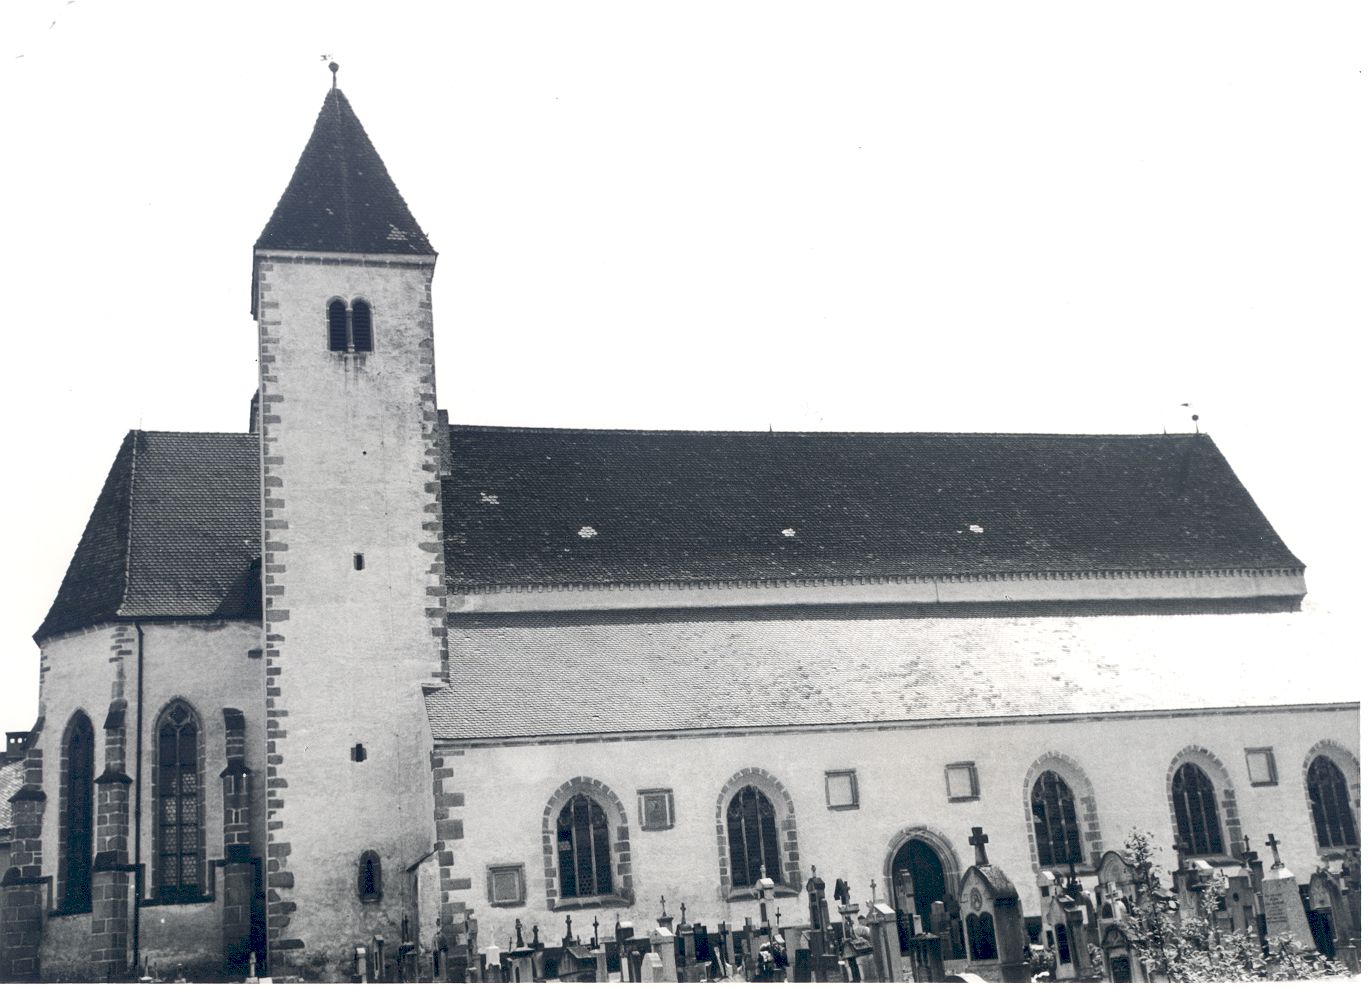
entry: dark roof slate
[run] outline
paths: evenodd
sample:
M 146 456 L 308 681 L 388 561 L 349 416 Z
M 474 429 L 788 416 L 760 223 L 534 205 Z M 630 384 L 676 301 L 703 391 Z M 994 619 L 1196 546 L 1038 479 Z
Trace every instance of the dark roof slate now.
M 22 759 L 0 764 L 0 839 L 6 839 L 13 824 L 11 798 L 22 786 L 25 776 L 25 761 Z
M 343 93 L 335 88 L 328 93 L 311 134 L 288 185 L 255 246 L 259 249 L 304 250 L 353 253 L 427 255 L 435 253 L 388 173 L 385 166 Z
M 1347 630 L 1337 616 L 1300 612 L 1177 614 L 868 617 L 855 613 L 811 618 L 801 611 L 746 611 L 700 615 L 532 615 L 457 615 L 450 628 L 451 682 L 426 698 L 434 738 L 453 740 L 584 736 L 700 730 L 766 729 L 975 719 L 1056 716 L 1354 702 L 1353 686 L 1308 676 L 1289 656 L 1335 655 Z M 1231 676 L 1233 670 L 1258 670 L 1258 676 Z M 684 677 L 695 689 L 676 689 Z
M 453 590 L 512 585 L 950 576 L 995 573 L 1300 567 L 1208 436 L 702 432 L 578 430 L 455 426 L 450 433 L 455 474 L 444 485 L 448 582 Z
M 185 617 L 255 617 L 260 615 L 259 577 L 256 562 L 260 555 L 258 438 L 252 434 L 192 433 L 131 431 L 124 439 L 50 611 L 35 636 L 39 639 L 102 622 L 126 618 Z

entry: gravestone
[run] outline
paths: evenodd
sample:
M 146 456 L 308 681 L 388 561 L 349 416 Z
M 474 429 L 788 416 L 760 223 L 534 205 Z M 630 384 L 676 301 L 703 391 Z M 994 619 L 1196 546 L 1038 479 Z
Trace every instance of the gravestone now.
M 974 847 L 976 860 L 964 873 L 959 882 L 959 899 L 969 954 L 967 971 L 989 981 L 1014 982 L 1029 982 L 1030 966 L 1025 953 L 1026 943 L 1024 921 L 1020 899 L 1015 886 L 1003 871 L 989 862 L 986 847 L 989 837 L 978 827 L 973 827 L 969 843 Z
M 1267 934 L 1270 939 L 1284 933 L 1289 934 L 1307 948 L 1313 947 L 1314 943 L 1295 875 L 1283 864 L 1278 851 L 1278 842 L 1273 834 L 1269 834 L 1266 844 L 1272 849 L 1273 863 L 1262 881 L 1264 912 Z
M 664 981 L 673 982 L 678 980 L 676 961 L 675 935 L 668 927 L 658 927 L 650 934 L 651 950 L 660 960 L 663 967 Z
M 873 903 L 868 906 L 864 919 L 869 930 L 870 951 L 869 960 L 873 962 L 873 971 L 867 973 L 866 981 L 889 982 L 903 982 L 903 974 L 897 911 L 887 903 Z
M 1084 900 L 1085 895 L 1075 880 L 1069 883 L 1058 873 L 1045 869 L 1039 874 L 1038 883 L 1042 899 L 1041 917 L 1046 944 L 1053 946 L 1056 962 L 1055 981 L 1078 981 L 1091 976 L 1091 963 L 1088 947 L 1090 940 L 1088 923 L 1091 903 Z

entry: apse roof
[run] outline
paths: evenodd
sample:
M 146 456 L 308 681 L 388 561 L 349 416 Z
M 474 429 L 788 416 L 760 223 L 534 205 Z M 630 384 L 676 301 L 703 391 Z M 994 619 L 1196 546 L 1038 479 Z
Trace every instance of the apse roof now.
M 35 637 L 40 638 L 118 618 L 191 617 L 257 617 L 260 613 L 260 590 L 256 562 L 260 555 L 258 438 L 248 434 L 153 432 L 130 430 L 121 445 L 51 609 Z
M 950 616 L 904 615 L 885 609 L 838 609 L 817 617 L 800 609 L 717 610 L 695 613 L 461 615 L 449 628 L 450 683 L 426 697 L 434 738 L 451 740 L 594 736 L 703 730 L 808 728 L 1029 717 L 1051 717 L 1354 702 L 1353 686 L 1309 676 L 1290 656 L 1332 656 L 1343 650 L 1343 632 L 1330 615 L 1286 612 L 1185 614 L 1008 615 L 983 613 Z
M 448 580 L 453 591 L 517 585 L 871 578 L 1055 572 L 1301 567 L 1206 435 L 1052 435 L 908 433 L 619 431 L 456 426 L 450 432 L 455 473 L 444 486 Z
M 434 253 L 345 96 L 339 89 L 329 91 L 290 181 L 255 246 L 262 249 L 384 254 L 430 255 Z

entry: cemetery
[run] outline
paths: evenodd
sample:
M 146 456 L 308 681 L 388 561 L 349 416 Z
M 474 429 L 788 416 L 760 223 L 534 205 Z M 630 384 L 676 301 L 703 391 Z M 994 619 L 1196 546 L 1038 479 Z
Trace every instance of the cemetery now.
M 429 960 L 408 940 L 387 957 L 383 938 L 356 946 L 353 981 L 698 983 L 702 982 L 1187 982 L 1180 958 L 1156 964 L 1153 917 L 1168 931 L 1188 930 L 1197 921 L 1212 955 L 1225 938 L 1265 956 L 1254 963 L 1260 975 L 1274 976 L 1291 937 L 1300 975 L 1358 973 L 1360 966 L 1360 868 L 1357 849 L 1330 857 L 1311 876 L 1299 877 L 1284 865 L 1273 833 L 1266 840 L 1268 864 L 1248 836 L 1232 856 L 1196 857 L 1177 847 L 1179 867 L 1165 876 L 1152 864 L 1148 836 L 1128 839 L 1125 850 L 1109 849 L 1086 877 L 1076 869 L 1039 871 L 1034 887 L 1018 885 L 989 859 L 989 835 L 975 826 L 967 840 L 975 859 L 946 895 L 920 910 L 911 872 L 900 872 L 896 904 L 881 900 L 878 881 L 869 880 L 867 900 L 856 882 L 837 877 L 830 887 L 813 865 L 798 903 L 775 899 L 775 882 L 765 875 L 754 885 L 752 909 L 741 925 L 691 916 L 688 903 L 678 903 L 676 914 L 661 896 L 658 916 L 612 914 L 579 931 L 567 914 L 563 935 L 515 920 L 510 931 L 483 928 L 471 909 L 440 939 Z

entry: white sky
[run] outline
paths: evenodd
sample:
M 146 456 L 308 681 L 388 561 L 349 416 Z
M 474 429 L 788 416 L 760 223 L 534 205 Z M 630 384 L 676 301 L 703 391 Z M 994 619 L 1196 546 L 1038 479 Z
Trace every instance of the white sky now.
M 1190 401 L 1273 523 L 1309 567 L 1311 611 L 1348 614 L 1359 602 L 1354 572 L 1367 558 L 1358 463 L 1368 260 L 1367 9 L 1364 4 L 744 3 L 113 3 L 11 0 L 0 6 L 0 184 L 9 377 L 2 398 L 10 465 L 1 495 L 10 536 L 0 628 L 0 726 L 27 729 L 36 713 L 37 651 L 30 638 L 50 602 L 126 429 L 243 430 L 255 381 L 255 331 L 249 315 L 250 248 L 286 184 L 330 82 L 321 54 L 341 62 L 340 83 L 440 255 L 435 286 L 439 395 L 455 422 L 636 427 L 1098 432 L 1187 431 Z M 1346 678 L 1360 650 L 1352 643 L 1316 671 Z

